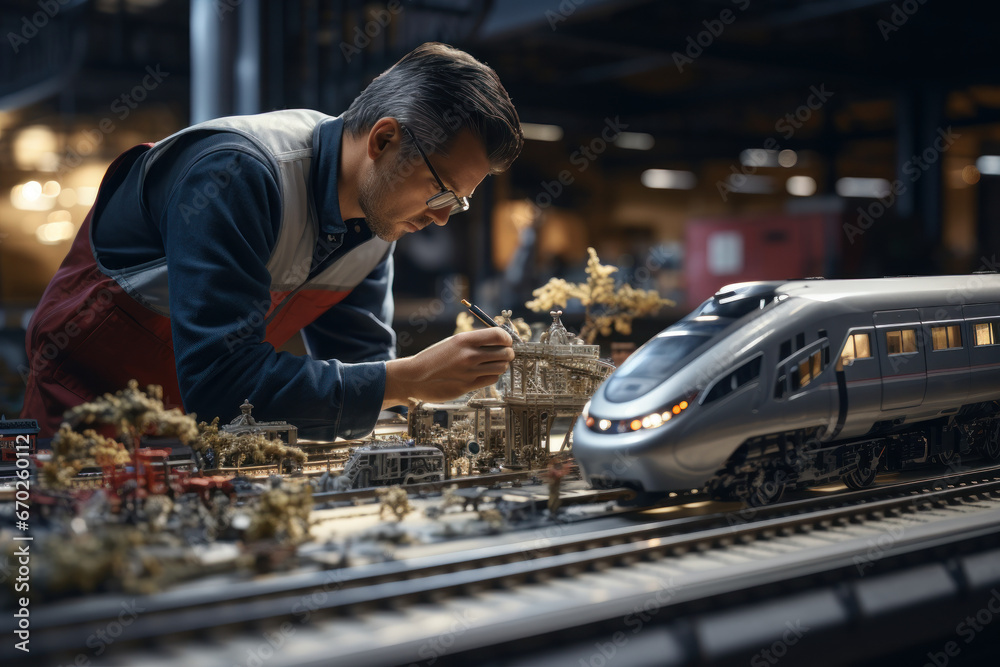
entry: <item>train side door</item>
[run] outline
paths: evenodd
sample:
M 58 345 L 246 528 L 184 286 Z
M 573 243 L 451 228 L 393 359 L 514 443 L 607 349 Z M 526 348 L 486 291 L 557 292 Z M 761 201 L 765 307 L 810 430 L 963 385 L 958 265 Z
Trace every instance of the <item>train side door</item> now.
M 949 401 L 949 407 L 963 404 L 970 392 L 970 339 L 960 306 L 940 306 L 933 308 L 921 309 L 924 338 L 927 344 L 926 354 L 927 368 L 927 402 L 938 401 Z
M 915 309 L 875 312 L 873 316 L 876 332 L 876 342 L 882 379 L 882 392 L 881 407 L 883 411 L 920 406 L 923 401 L 927 380 L 925 349 L 919 312 Z
M 994 399 L 1000 386 L 1000 303 L 967 305 L 963 306 L 963 316 L 968 321 L 970 364 L 970 383 L 969 402 L 976 402 Z
M 878 420 L 881 397 L 881 376 L 874 343 L 875 331 L 873 327 L 850 328 L 843 344 L 837 354 L 835 369 L 838 395 L 838 411 L 835 435 L 840 433 L 846 426 L 849 435 L 854 435 L 853 430 L 859 424 L 863 425 L 862 430 L 867 431 L 873 421 Z

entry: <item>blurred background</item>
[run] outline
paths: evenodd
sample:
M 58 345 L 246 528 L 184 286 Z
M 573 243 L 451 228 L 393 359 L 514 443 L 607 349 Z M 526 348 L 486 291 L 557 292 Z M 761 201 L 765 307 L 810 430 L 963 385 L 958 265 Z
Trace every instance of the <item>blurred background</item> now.
M 107 165 L 123 150 L 212 117 L 303 107 L 338 115 L 372 78 L 420 43 L 433 40 L 454 44 L 495 68 L 519 110 L 527 142 L 512 170 L 483 182 L 468 213 L 398 243 L 395 317 L 402 356 L 452 332 L 463 295 L 492 313 L 506 307 L 531 320 L 547 319 L 524 308 L 533 290 L 554 276 L 582 282 L 589 245 L 620 279 L 678 302 L 655 317 L 637 321 L 630 340 L 640 344 L 726 283 L 755 279 L 955 273 L 997 269 L 1000 229 L 1000 69 L 996 65 L 997 9 L 982 2 L 911 0 L 715 0 L 688 2 L 640 0 L 391 0 L 4 0 L 0 14 L 0 387 L 0 412 L 17 413 L 21 402 L 24 326 L 88 211 Z M 570 303 L 564 321 L 579 328 L 581 308 Z

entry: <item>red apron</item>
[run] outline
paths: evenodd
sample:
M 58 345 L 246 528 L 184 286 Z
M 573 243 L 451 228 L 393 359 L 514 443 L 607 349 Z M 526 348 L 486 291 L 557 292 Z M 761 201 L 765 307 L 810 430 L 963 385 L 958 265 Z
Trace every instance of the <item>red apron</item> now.
M 45 291 L 30 321 L 26 338 L 28 360 L 27 383 L 22 416 L 36 419 L 41 429 L 38 437 L 50 437 L 58 430 L 65 410 L 104 394 L 124 388 L 130 379 L 136 379 L 143 390 L 149 384 L 162 385 L 165 408 L 183 407 L 177 376 L 169 318 L 154 312 L 131 298 L 117 283 L 98 269 L 90 241 L 90 230 L 93 212 L 101 201 L 105 184 L 112 182 L 119 170 L 127 171 L 152 144 L 143 144 L 126 151 L 111 164 L 103 180 L 98 199 L 79 230 L 68 254 Z M 290 300 L 267 325 L 266 341 L 277 348 L 347 295 L 348 291 L 305 290 L 294 294 L 272 292 L 268 316 L 291 295 Z

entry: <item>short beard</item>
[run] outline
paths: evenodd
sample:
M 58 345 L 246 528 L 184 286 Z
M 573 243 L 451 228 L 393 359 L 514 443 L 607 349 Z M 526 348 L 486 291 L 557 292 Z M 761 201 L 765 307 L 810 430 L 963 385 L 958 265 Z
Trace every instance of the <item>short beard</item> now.
M 377 237 L 385 241 L 390 242 L 398 240 L 404 233 L 389 218 L 387 212 L 390 193 L 394 188 L 389 174 L 396 174 L 395 165 L 385 169 L 380 169 L 374 164 L 362 181 L 359 193 L 359 205 L 365 216 L 366 224 Z

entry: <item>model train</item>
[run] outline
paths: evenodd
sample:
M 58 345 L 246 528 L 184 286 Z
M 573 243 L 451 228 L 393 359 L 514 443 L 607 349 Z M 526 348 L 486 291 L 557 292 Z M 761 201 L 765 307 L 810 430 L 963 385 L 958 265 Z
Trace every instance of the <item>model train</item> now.
M 957 457 L 1000 457 L 1000 274 L 837 280 L 812 279 L 727 285 L 700 307 L 641 347 L 599 387 L 574 428 L 574 453 L 587 480 L 597 488 L 628 486 L 642 493 L 705 491 L 720 499 L 739 499 L 755 505 L 775 501 L 784 490 L 840 480 L 855 489 L 870 485 L 878 472 L 896 470 L 930 462 L 955 464 Z

